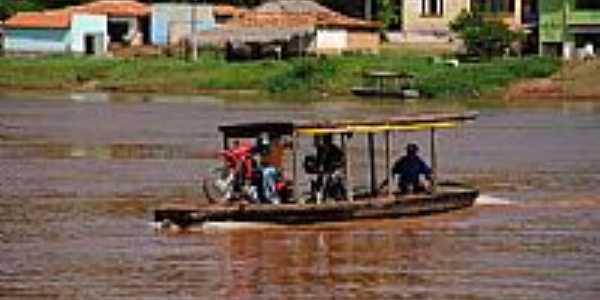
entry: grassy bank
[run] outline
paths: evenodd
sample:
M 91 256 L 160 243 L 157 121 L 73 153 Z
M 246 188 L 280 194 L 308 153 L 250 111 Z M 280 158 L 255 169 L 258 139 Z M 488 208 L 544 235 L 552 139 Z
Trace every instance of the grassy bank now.
M 430 56 L 391 52 L 376 56 L 352 56 L 321 58 L 301 58 L 283 61 L 226 62 L 216 56 L 206 55 L 194 63 L 172 58 L 148 59 L 107 59 L 54 57 L 30 59 L 14 58 L 0 58 L 0 87 L 15 89 L 82 89 L 126 91 L 173 92 L 190 93 L 211 90 L 255 90 L 279 93 L 306 91 L 334 94 L 347 94 L 352 86 L 358 84 L 361 72 L 370 69 L 410 72 L 416 74 L 416 86 L 426 94 L 436 98 L 459 97 L 470 97 L 505 87 L 511 82 L 519 79 L 549 76 L 558 70 L 559 62 L 552 59 L 534 57 L 521 59 L 507 59 L 475 64 L 465 64 L 455 67 L 433 63 Z

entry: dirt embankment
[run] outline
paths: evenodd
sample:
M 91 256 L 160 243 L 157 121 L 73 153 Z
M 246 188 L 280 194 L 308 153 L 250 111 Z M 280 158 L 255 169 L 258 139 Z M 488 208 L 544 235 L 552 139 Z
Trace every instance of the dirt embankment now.
M 559 72 L 548 78 L 524 80 L 513 84 L 509 87 L 504 97 L 509 100 L 546 99 L 562 99 L 585 100 L 600 100 L 600 59 L 595 60 L 587 61 L 568 62 L 564 64 Z

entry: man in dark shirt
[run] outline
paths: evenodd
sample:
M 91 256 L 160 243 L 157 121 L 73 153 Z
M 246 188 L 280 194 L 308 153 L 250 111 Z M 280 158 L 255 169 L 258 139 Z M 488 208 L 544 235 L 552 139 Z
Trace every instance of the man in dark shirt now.
M 317 152 L 317 165 L 321 172 L 328 174 L 334 173 L 335 171 L 343 166 L 344 157 L 344 153 L 334 144 L 332 140 L 332 136 L 330 134 L 320 137 L 320 142 L 317 142 L 316 148 Z
M 345 159 L 343 151 L 337 146 L 333 142 L 331 133 L 320 137 L 316 141 L 316 162 L 318 170 L 318 175 L 316 183 L 318 201 L 331 197 L 340 200 L 345 197 L 345 188 L 342 182 L 342 178 L 340 170 L 344 164 L 344 159 Z
M 395 162 L 393 166 L 392 173 L 395 176 L 399 176 L 398 181 L 398 186 L 401 193 L 417 192 L 421 192 L 425 191 L 425 187 L 420 183 L 420 176 L 424 175 L 427 180 L 431 182 L 431 170 L 423 160 L 417 155 L 418 151 L 418 146 L 413 143 L 409 143 L 406 148 L 407 153 Z

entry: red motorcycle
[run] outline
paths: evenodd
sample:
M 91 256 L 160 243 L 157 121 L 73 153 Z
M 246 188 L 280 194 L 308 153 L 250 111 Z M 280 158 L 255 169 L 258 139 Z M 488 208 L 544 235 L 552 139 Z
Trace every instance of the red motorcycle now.
M 223 204 L 239 200 L 245 200 L 254 203 L 268 202 L 264 196 L 262 173 L 258 167 L 254 156 L 256 152 L 255 148 L 247 144 L 238 144 L 230 149 L 219 152 L 220 159 L 224 162 L 222 166 L 211 170 L 210 175 L 202 180 L 203 190 L 209 202 L 214 203 Z M 287 182 L 280 177 L 275 183 L 275 189 L 281 199 L 287 199 L 290 193 Z

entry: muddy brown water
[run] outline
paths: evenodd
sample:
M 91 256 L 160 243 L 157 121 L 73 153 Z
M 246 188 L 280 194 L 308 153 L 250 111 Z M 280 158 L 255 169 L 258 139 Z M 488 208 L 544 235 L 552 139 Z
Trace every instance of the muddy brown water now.
M 439 133 L 440 173 L 444 178 L 466 180 L 480 186 L 486 196 L 477 206 L 461 212 L 417 219 L 358 222 L 291 227 L 225 229 L 217 227 L 186 233 L 155 231 L 150 225 L 152 207 L 178 199 L 203 201 L 198 181 L 215 163 L 210 156 L 221 145 L 215 126 L 235 121 L 383 117 L 405 112 L 462 110 L 471 109 L 459 104 L 367 104 L 357 101 L 307 102 L 303 104 L 227 101 L 212 97 L 178 97 L 174 96 L 23 94 L 0 96 L 0 298 L 5 299 L 588 299 L 600 299 L 600 105 L 589 103 L 555 103 L 551 105 L 477 107 L 482 112 L 478 121 L 460 130 Z M 420 142 L 423 156 L 428 157 L 427 136 L 416 134 L 394 135 L 395 156 L 406 141 Z M 355 157 L 360 158 L 365 139 L 357 135 L 350 144 Z M 357 159 L 356 174 L 364 174 L 365 162 Z

